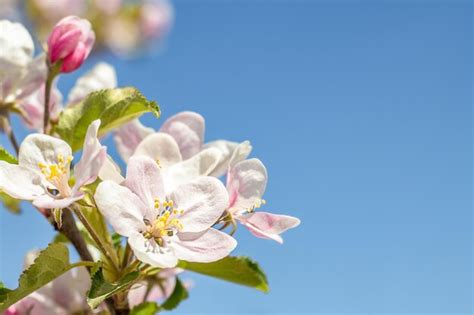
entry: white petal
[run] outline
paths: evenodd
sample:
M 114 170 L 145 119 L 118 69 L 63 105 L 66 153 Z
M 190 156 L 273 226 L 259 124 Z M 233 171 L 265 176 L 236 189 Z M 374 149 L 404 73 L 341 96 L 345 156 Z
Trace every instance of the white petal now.
M 166 120 L 160 129 L 160 132 L 164 132 L 169 134 L 174 137 L 180 149 L 183 159 L 187 159 L 199 152 L 203 143 L 204 139 L 205 124 L 204 119 L 202 116 L 194 112 L 182 112 L 173 116 Z
M 20 66 L 26 66 L 32 58 L 34 50 L 34 45 L 32 37 L 23 25 L 19 23 L 13 23 L 7 20 L 0 20 L 0 48 L 0 59 Z
M 133 156 L 142 155 L 148 156 L 154 160 L 159 162 L 159 165 L 163 168 L 165 168 L 182 161 L 180 150 L 176 142 L 173 137 L 165 133 L 158 132 L 147 136 L 137 147 L 133 155 Z
M 245 141 L 241 143 L 234 142 L 223 140 L 219 140 L 206 143 L 203 147 L 203 149 L 208 148 L 215 148 L 219 150 L 222 154 L 219 163 L 210 175 L 216 177 L 220 177 L 226 174 L 230 166 L 230 161 L 234 165 L 238 162 L 247 158 L 251 151 L 252 147 L 249 141 Z
M 149 128 L 142 125 L 138 119 L 124 125 L 115 132 L 114 140 L 119 154 L 124 161 L 127 162 L 134 152 L 136 148 L 143 139 L 147 136 L 155 132 L 153 128 Z
M 106 180 L 110 180 L 120 184 L 125 180 L 121 173 L 120 167 L 113 160 L 108 154 L 101 169 L 100 170 L 99 174 L 99 178 L 104 181 Z
M 65 208 L 67 207 L 76 201 L 81 199 L 85 196 L 82 192 L 78 192 L 75 196 L 58 199 L 56 199 L 49 195 L 50 194 L 45 194 L 34 199 L 32 204 L 36 207 L 48 209 L 59 208 Z
M 177 257 L 181 260 L 193 262 L 200 262 L 205 263 L 219 260 L 229 255 L 236 246 L 237 244 L 236 240 L 232 237 L 215 229 L 212 228 L 202 233 L 201 232 L 197 238 L 191 237 L 185 234 L 181 235 L 181 233 L 178 234 L 179 239 L 171 244 Z
M 234 167 L 237 163 L 242 161 L 246 159 L 249 155 L 252 149 L 252 146 L 251 146 L 249 141 L 245 141 L 241 143 L 235 148 L 235 149 L 232 154 L 229 161 L 229 166 L 230 168 Z
M 99 210 L 118 234 L 125 236 L 131 235 L 137 231 L 141 231 L 145 229 L 145 225 L 143 219 L 147 209 L 138 196 L 131 192 L 128 188 L 121 186 L 114 182 L 110 181 L 103 181 L 97 188 L 94 198 Z
M 148 240 L 144 238 L 142 234 L 138 233 L 134 233 L 129 237 L 128 241 L 136 257 L 141 261 L 156 267 L 165 268 L 169 268 L 173 267 L 177 265 L 178 261 L 173 251 L 165 249 L 160 249 L 157 244 L 153 241 Z
M 214 148 L 210 148 L 202 151 L 186 160 L 163 169 L 163 179 L 164 177 L 166 191 L 169 192 L 182 185 L 198 177 L 210 175 L 217 165 L 221 157 L 221 154 L 219 150 Z
M 71 90 L 68 97 L 68 103 L 72 105 L 76 104 L 85 98 L 89 93 L 103 89 L 114 88 L 117 86 L 117 79 L 115 69 L 109 64 L 104 62 L 100 62 L 93 68 L 84 75 L 78 79 L 75 85 Z
M 156 198 L 164 200 L 165 194 L 160 170 L 156 162 L 150 158 L 145 156 L 135 156 L 129 159 L 126 178 L 124 185 L 137 195 L 147 207 L 149 209 L 154 209 L 155 200 Z M 155 214 L 151 216 L 146 218 L 154 218 Z
M 189 183 L 182 185 L 172 192 L 170 197 L 174 202 L 177 209 L 184 210 L 184 213 L 178 218 L 183 225 L 182 232 L 200 232 L 207 229 L 217 221 L 224 211 L 228 203 L 228 196 L 224 186 L 220 181 L 212 177 L 200 177 Z
M 4 161 L 0 161 L 0 191 L 2 191 L 14 198 L 25 200 L 32 200 L 45 193 L 45 190 L 42 185 L 42 178 L 39 174 L 26 167 L 8 163 Z
M 81 187 L 93 183 L 96 179 L 106 159 L 107 154 L 106 151 L 106 147 L 101 145 L 97 137 L 101 121 L 99 119 L 94 121 L 89 126 L 84 141 L 83 152 L 80 160 L 76 165 L 74 169 L 74 174 L 76 178 L 76 182 L 72 192 L 76 191 Z
M 21 144 L 19 152 L 19 164 L 39 171 L 40 169 L 38 165 L 39 163 L 48 164 L 54 164 L 58 163 L 58 156 L 62 155 L 65 160 L 68 156 L 72 156 L 72 152 L 70 146 L 65 142 L 63 140 L 42 134 L 31 134 L 25 138 L 25 139 Z
M 264 193 L 267 181 L 267 172 L 262 162 L 257 159 L 250 159 L 237 163 L 234 167 L 230 169 L 227 180 L 227 189 L 229 193 L 230 202 L 229 207 L 232 208 L 231 212 L 238 212 L 245 211 L 252 207 L 260 200 Z

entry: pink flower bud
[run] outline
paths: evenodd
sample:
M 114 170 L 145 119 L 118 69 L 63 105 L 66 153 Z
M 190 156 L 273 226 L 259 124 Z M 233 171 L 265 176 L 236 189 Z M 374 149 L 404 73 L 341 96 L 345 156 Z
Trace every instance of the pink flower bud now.
M 60 70 L 65 73 L 73 71 L 80 67 L 89 54 L 95 41 L 95 35 L 92 29 L 89 21 L 80 18 L 76 16 L 68 16 L 59 21 L 55 26 L 48 39 L 48 57 L 51 64 L 62 61 Z

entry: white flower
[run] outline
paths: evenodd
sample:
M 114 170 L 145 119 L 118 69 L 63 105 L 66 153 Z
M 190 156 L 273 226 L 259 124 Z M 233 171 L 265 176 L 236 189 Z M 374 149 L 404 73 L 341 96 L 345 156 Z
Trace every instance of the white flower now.
M 95 120 L 89 127 L 84 142 L 83 153 L 81 159 L 74 168 L 75 180 L 75 185 L 71 188 L 69 184 L 70 172 L 70 164 L 73 158 L 70 146 L 62 140 L 43 134 L 32 134 L 26 137 L 20 146 L 18 164 L 10 164 L 4 161 L 0 161 L 0 190 L 17 199 L 31 200 L 35 206 L 42 208 L 63 208 L 84 197 L 84 193 L 79 188 L 94 182 L 106 157 L 106 148 L 101 145 L 96 137 L 100 124 L 100 120 Z
M 170 193 L 166 193 L 160 169 L 155 161 L 145 156 L 136 156 L 129 160 L 126 179 L 123 186 L 111 181 L 103 181 L 96 190 L 95 199 L 99 209 L 117 233 L 126 237 L 136 257 L 141 261 L 157 267 L 170 268 L 176 266 L 179 260 L 199 262 L 212 262 L 226 257 L 236 246 L 236 241 L 231 237 L 211 227 L 219 218 L 228 204 L 228 196 L 222 183 L 217 179 L 210 177 L 199 177 L 193 181 L 180 186 Z

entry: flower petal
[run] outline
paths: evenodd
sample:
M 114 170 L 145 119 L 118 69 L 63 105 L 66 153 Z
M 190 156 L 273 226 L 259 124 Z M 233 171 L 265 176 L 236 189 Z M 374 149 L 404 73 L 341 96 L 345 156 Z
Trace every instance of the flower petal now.
M 201 262 L 205 263 L 219 260 L 229 255 L 236 246 L 237 244 L 236 240 L 232 237 L 215 229 L 212 228 L 200 234 L 193 233 L 189 234 L 183 233 L 178 233 L 179 239 L 171 244 L 177 257 L 182 260 L 193 262 Z
M 71 90 L 68 96 L 68 103 L 72 105 L 76 104 L 83 100 L 87 95 L 95 91 L 102 90 L 100 89 L 115 88 L 117 85 L 117 79 L 115 69 L 109 64 L 104 62 L 100 62 L 94 66 L 94 68 L 89 71 L 84 75 L 79 78 L 74 86 Z
M 99 172 L 99 177 L 102 181 L 109 180 L 113 181 L 119 184 L 120 184 L 125 180 L 123 176 L 121 174 L 121 170 L 120 168 L 113 160 L 108 154 L 102 166 L 102 167 Z
M 14 198 L 25 200 L 32 200 L 45 193 L 45 191 L 42 185 L 42 178 L 39 174 L 28 168 L 20 165 L 10 164 L 4 161 L 0 161 L 0 191 L 2 191 Z
M 252 149 L 249 141 L 245 141 L 241 143 L 234 142 L 223 140 L 217 140 L 204 144 L 203 149 L 210 148 L 215 148 L 219 150 L 222 154 L 219 163 L 210 175 L 210 176 L 219 177 L 223 176 L 227 172 L 229 168 L 239 162 L 246 159 L 250 153 Z
M 60 199 L 56 199 L 51 196 L 47 194 L 43 194 L 43 195 L 38 197 L 33 200 L 33 205 L 36 207 L 47 209 L 60 208 L 65 208 L 67 207 L 76 201 L 82 199 L 85 195 L 81 192 L 80 192 L 74 196 Z
M 138 233 L 134 233 L 129 237 L 128 241 L 136 257 L 141 261 L 156 267 L 165 268 L 170 268 L 176 266 L 179 261 L 171 250 L 160 249 L 157 244 L 152 241 L 145 239 L 142 234 Z
M 85 137 L 82 156 L 80 160 L 74 169 L 74 174 L 76 177 L 76 182 L 73 189 L 73 192 L 77 191 L 80 187 L 93 183 L 96 179 L 106 159 L 107 154 L 106 151 L 106 147 L 101 145 L 97 137 L 101 121 L 99 119 L 92 122 L 89 126 Z
M 247 227 L 251 233 L 260 238 L 272 239 L 280 243 L 284 243 L 282 239 L 279 235 L 289 229 L 296 227 L 300 224 L 300 220 L 295 217 L 285 215 L 281 215 L 264 212 L 259 211 L 239 218 L 242 224 Z
M 20 165 L 39 171 L 40 169 L 38 165 L 39 163 L 48 164 L 54 164 L 58 163 L 58 156 L 60 155 L 66 158 L 72 155 L 72 151 L 69 145 L 63 140 L 42 134 L 31 134 L 25 138 L 20 147 L 18 160 Z
M 187 159 L 199 152 L 204 140 L 205 122 L 203 117 L 197 113 L 193 112 L 182 112 L 173 116 L 166 120 L 160 129 L 160 132 L 167 133 L 174 137 L 180 149 L 183 159 Z
M 7 20 L 0 20 L 0 43 L 2 48 L 0 51 L 0 59 L 19 66 L 25 66 L 32 60 L 34 49 L 34 43 L 32 37 L 24 26 L 19 23 L 14 23 Z
M 250 159 L 237 163 L 234 167 L 230 169 L 227 180 L 227 188 L 230 198 L 229 208 L 233 208 L 232 212 L 238 212 L 245 211 L 254 206 L 260 200 L 264 193 L 267 181 L 267 175 L 266 168 L 260 160 L 256 159 Z
M 156 162 L 147 156 L 135 156 L 129 159 L 126 178 L 124 185 L 127 187 L 140 198 L 145 206 L 149 209 L 154 209 L 155 198 L 164 199 L 165 195 L 163 183 L 160 170 Z M 153 218 L 157 215 L 152 215 L 151 218 Z
M 94 198 L 100 212 L 101 212 L 117 233 L 124 236 L 129 236 L 137 231 L 141 231 L 146 228 L 143 219 L 147 211 L 146 207 L 137 195 L 136 195 L 127 188 L 111 181 L 103 181 L 97 188 Z
M 218 179 L 211 177 L 200 177 L 190 182 L 182 185 L 172 192 L 170 197 L 174 202 L 176 208 L 185 211 L 179 218 L 183 226 L 182 232 L 200 232 L 207 229 L 217 221 L 224 211 L 228 203 L 228 196 L 224 186 Z
M 143 126 L 138 119 L 124 125 L 115 132 L 114 140 L 119 154 L 124 161 L 127 162 L 134 152 L 136 148 L 145 137 L 155 132 L 154 129 Z
M 161 167 L 164 168 L 182 161 L 181 154 L 178 145 L 172 136 L 165 133 L 158 132 L 148 135 L 137 147 L 133 155 L 133 156 L 142 155 L 147 156 L 158 162 Z
M 214 148 L 210 148 L 202 151 L 186 160 L 163 169 L 163 175 L 166 191 L 169 192 L 182 185 L 200 176 L 207 176 L 215 169 L 220 159 L 221 155 L 220 151 Z

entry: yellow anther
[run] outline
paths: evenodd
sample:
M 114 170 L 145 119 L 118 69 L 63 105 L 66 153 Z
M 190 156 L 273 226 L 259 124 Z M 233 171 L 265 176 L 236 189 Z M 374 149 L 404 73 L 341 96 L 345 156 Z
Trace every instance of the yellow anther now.
M 160 201 L 157 197 L 156 199 L 155 197 L 154 204 L 155 209 L 160 208 L 160 204 L 161 206 Z
M 160 160 L 159 160 L 157 157 L 156 162 L 159 168 L 162 168 Z

